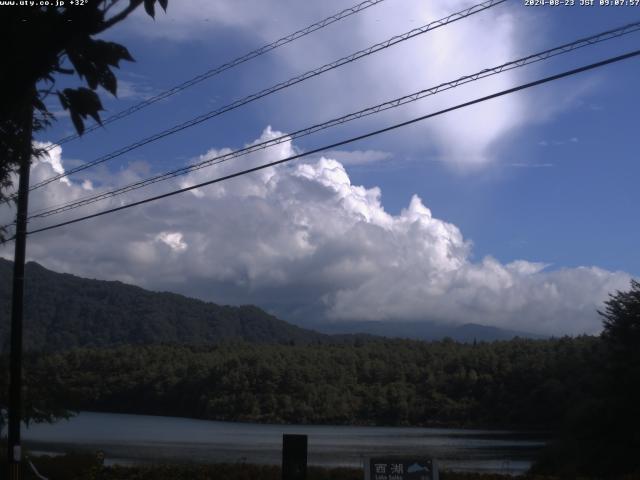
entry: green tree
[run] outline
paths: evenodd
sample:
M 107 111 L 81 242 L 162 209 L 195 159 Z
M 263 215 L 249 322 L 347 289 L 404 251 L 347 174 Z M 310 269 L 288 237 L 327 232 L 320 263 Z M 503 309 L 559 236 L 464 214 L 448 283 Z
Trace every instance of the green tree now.
M 133 61 L 129 51 L 121 44 L 94 38 L 127 18 L 141 4 L 153 18 L 156 3 L 166 10 L 168 0 L 130 0 L 126 3 L 119 0 L 88 0 L 82 5 L 75 5 L 69 2 L 61 6 L 50 6 L 5 6 L 0 17 L 0 38 L 2 65 L 0 72 L 0 201 L 7 198 L 7 192 L 12 186 L 13 174 L 22 166 L 27 167 L 32 156 L 43 154 L 32 147 L 33 132 L 42 130 L 51 124 L 53 118 L 45 103 L 48 96 L 55 93 L 64 109 L 68 111 L 78 133 L 83 134 L 85 121 L 89 116 L 99 123 L 102 106 L 96 90 L 100 86 L 115 96 L 117 92 L 117 80 L 113 70 L 122 60 Z M 39 396 L 29 394 L 30 381 L 42 373 L 38 369 L 25 370 L 26 393 L 22 416 L 25 421 L 51 421 L 67 414 L 52 391 L 41 392 Z M 77 74 L 89 87 L 56 89 L 56 76 Z M 6 412 L 4 394 L 6 387 L 3 383 L 0 395 L 0 426 L 4 421 Z M 5 231 L 0 230 L 0 242 L 4 240 Z
M 63 108 L 68 111 L 78 133 L 83 134 L 85 120 L 89 117 L 100 123 L 99 112 L 104 109 L 95 90 L 100 86 L 115 96 L 117 92 L 117 80 L 113 70 L 122 60 L 133 61 L 133 57 L 123 45 L 94 38 L 127 18 L 136 8 L 143 4 L 147 13 L 154 17 L 156 3 L 166 10 L 168 0 L 129 0 L 127 5 L 119 0 L 88 0 L 82 5 L 74 5 L 67 1 L 65 6 L 24 6 L 4 7 L 0 19 L 0 38 L 2 65 L 0 69 L 0 200 L 6 199 L 8 190 L 12 188 L 12 175 L 22 163 L 30 141 L 30 133 L 42 130 L 51 124 L 53 117 L 44 102 L 49 95 L 56 94 Z M 56 89 L 56 76 L 77 74 L 87 87 Z M 31 156 L 43 153 L 32 149 Z M 0 241 L 7 234 L 0 231 Z
M 586 381 L 575 385 L 582 391 L 578 401 L 565 404 L 565 424 L 561 438 L 546 451 L 535 469 L 536 472 L 559 474 L 573 478 L 585 475 L 596 475 L 600 478 L 621 478 L 625 475 L 633 475 L 635 479 L 640 473 L 640 458 L 637 453 L 640 449 L 640 283 L 632 279 L 630 291 L 613 293 L 605 303 L 604 311 L 599 312 L 603 319 L 603 330 L 596 348 L 588 352 L 590 360 L 582 366 L 587 368 Z
M 605 302 L 605 310 L 599 313 L 604 319 L 604 328 L 601 336 L 607 348 L 612 365 L 617 373 L 623 373 L 619 369 L 625 372 L 630 372 L 640 366 L 640 281 L 631 280 L 631 290 L 624 292 L 619 291 L 614 295 L 610 295 L 609 300 Z M 627 386 L 630 378 L 619 378 L 623 385 Z
M 605 443 L 607 448 L 601 453 L 606 471 L 617 473 L 640 473 L 640 459 L 638 455 L 640 448 L 640 282 L 632 280 L 630 290 L 613 294 L 605 304 L 605 310 L 599 313 L 604 317 L 604 328 L 601 336 L 604 350 L 603 358 L 604 404 L 605 410 L 604 417 L 607 421 L 603 428 L 602 437 L 598 443 Z
M 22 417 L 25 423 L 34 423 L 53 422 L 59 419 L 71 417 L 71 413 L 66 407 L 66 390 L 60 379 L 59 369 L 39 356 L 30 354 L 25 357 L 25 368 L 23 374 L 23 385 L 25 393 L 25 399 L 23 406 Z M 8 375 L 2 374 L 0 378 L 0 432 L 4 429 L 7 423 L 6 394 L 8 390 Z M 0 356 L 0 370 L 8 373 L 8 359 Z

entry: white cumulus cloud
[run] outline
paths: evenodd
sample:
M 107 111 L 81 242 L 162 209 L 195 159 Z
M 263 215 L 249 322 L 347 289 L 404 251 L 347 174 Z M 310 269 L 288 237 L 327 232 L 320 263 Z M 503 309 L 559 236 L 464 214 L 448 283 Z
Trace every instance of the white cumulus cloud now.
M 188 245 L 184 242 L 182 233 L 178 232 L 161 232 L 156 236 L 156 240 L 161 242 L 170 247 L 172 251 L 181 252 L 187 249 Z
M 472 244 L 455 225 L 437 217 L 417 195 L 399 214 L 389 214 L 381 202 L 381 189 L 353 184 L 342 163 L 324 156 L 318 160 L 284 165 L 111 215 L 29 236 L 28 257 L 53 269 L 87 276 L 122 280 L 155 289 L 171 290 L 223 303 L 256 303 L 281 315 L 284 319 L 429 320 L 456 323 L 473 322 L 534 332 L 555 334 L 597 332 L 601 326 L 596 310 L 611 291 L 628 288 L 629 275 L 593 267 L 551 269 L 546 264 L 521 260 L 505 264 L 491 257 L 472 261 Z M 247 157 L 237 166 L 231 162 L 195 172 L 136 194 L 136 198 L 206 181 L 240 168 L 264 163 L 296 152 L 291 142 Z M 88 195 L 80 182 L 54 183 L 45 191 L 32 194 L 34 210 Z M 144 168 L 134 168 L 102 179 L 91 193 L 97 193 L 143 176 Z M 38 161 L 33 168 L 35 178 L 45 178 L 55 172 L 53 161 Z M 86 214 L 124 203 L 124 197 L 82 211 Z M 75 211 L 59 218 L 32 221 L 33 228 L 80 214 Z M 257 142 L 282 135 L 268 128 Z M 10 259 L 12 249 L 5 245 L 0 254 Z M 10 220 L 9 211 L 2 210 L 3 224 Z

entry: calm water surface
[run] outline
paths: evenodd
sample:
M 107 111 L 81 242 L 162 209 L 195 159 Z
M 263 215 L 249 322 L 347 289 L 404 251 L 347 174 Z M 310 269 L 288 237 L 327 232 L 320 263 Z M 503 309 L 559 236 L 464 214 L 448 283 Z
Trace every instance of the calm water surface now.
M 67 450 L 104 451 L 109 463 L 130 463 L 170 461 L 203 463 L 236 462 L 279 464 L 281 460 L 282 433 L 308 434 L 310 464 L 328 466 L 362 466 L 364 457 L 383 455 L 430 456 L 438 459 L 443 467 L 462 471 L 524 473 L 529 467 L 537 451 L 544 445 L 544 441 L 524 432 L 418 428 L 278 425 L 220 422 L 168 417 L 82 412 L 74 418 L 51 425 L 33 425 L 23 431 L 24 444 L 32 450 L 43 452 L 62 452 Z

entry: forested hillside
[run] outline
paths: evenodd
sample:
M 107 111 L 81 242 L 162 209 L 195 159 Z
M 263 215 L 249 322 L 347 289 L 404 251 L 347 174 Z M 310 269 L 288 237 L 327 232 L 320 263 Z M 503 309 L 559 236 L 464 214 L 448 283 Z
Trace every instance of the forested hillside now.
M 639 445 L 638 384 L 640 377 L 640 283 L 632 282 L 630 292 L 617 292 L 605 305 L 602 336 L 553 339 L 514 339 L 510 341 L 459 343 L 449 340 L 430 342 L 352 336 L 346 341 L 289 325 L 254 307 L 223 307 L 172 294 L 150 292 L 116 282 L 93 281 L 51 272 L 30 263 L 27 308 L 32 322 L 28 327 L 33 352 L 25 357 L 25 416 L 32 420 L 55 420 L 70 410 L 83 410 L 180 416 L 219 420 L 285 423 L 462 426 L 552 430 L 561 440 L 536 467 L 547 472 L 563 471 L 575 478 L 575 472 L 634 472 L 640 468 L 634 453 Z M 0 271 L 4 334 L 7 327 L 9 262 L 0 261 Z M 7 357 L 0 357 L 0 422 L 6 409 Z M 69 348 L 88 344 L 89 348 Z
M 46 356 L 31 357 L 29 370 L 38 373 L 30 377 L 27 397 L 56 399 L 71 409 L 168 415 L 224 420 L 331 424 L 509 426 L 546 428 L 560 424 L 566 412 L 588 394 L 591 366 L 597 359 L 597 338 L 584 338 L 547 341 L 524 340 L 470 345 L 448 341 L 429 343 L 399 340 L 370 341 L 352 345 L 312 345 L 304 346 L 229 344 L 210 347 L 163 346 L 129 346 L 112 349 L 83 349 Z
M 171 343 L 190 344 L 207 344 L 231 340 L 241 340 L 258 343 L 310 343 L 327 340 L 328 336 L 300 328 L 278 319 L 255 306 L 230 307 L 213 304 L 171 293 L 157 293 L 119 282 L 92 280 L 50 271 L 31 261 L 26 266 L 25 349 L 54 351 L 82 346 L 105 347 L 109 346 Z M 0 348 L 5 352 L 7 347 L 10 307 L 12 262 L 0 258 Z

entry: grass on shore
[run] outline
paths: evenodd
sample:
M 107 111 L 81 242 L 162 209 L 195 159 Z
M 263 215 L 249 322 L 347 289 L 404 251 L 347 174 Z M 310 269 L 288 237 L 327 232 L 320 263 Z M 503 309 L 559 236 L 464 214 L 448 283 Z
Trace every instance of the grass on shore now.
M 40 474 L 51 480 L 281 480 L 281 470 L 279 466 L 230 463 L 203 465 L 182 465 L 178 464 L 133 466 L 101 466 L 94 455 L 77 453 L 58 456 L 48 456 L 30 457 L 31 461 Z M 364 471 L 357 468 L 333 468 L 309 467 L 307 480 L 364 480 Z M 513 480 L 513 477 L 506 475 L 441 472 L 440 479 L 445 480 Z M 518 480 L 551 480 L 555 477 L 533 476 L 520 476 Z M 38 480 L 37 476 L 29 468 L 25 468 L 23 480 Z
M 65 455 L 28 457 L 40 474 L 50 480 L 281 480 L 281 470 L 279 466 L 235 463 L 225 463 L 202 465 L 174 464 L 166 464 L 131 466 L 102 466 L 93 454 L 79 453 L 70 453 Z M 364 470 L 357 468 L 333 468 L 309 467 L 307 480 L 364 480 Z M 444 471 L 440 473 L 441 480 L 514 480 L 513 476 L 496 474 L 462 473 Z M 558 480 L 562 477 L 538 475 L 524 475 L 515 478 L 519 480 Z M 24 461 L 23 480 L 39 480 L 29 466 L 28 461 Z M 638 475 L 625 476 L 622 480 L 640 480 Z M 0 473 L 5 471 L 4 459 L 0 459 Z M 573 476 L 571 476 L 572 480 L 581 480 Z M 586 476 L 582 480 L 589 480 Z

